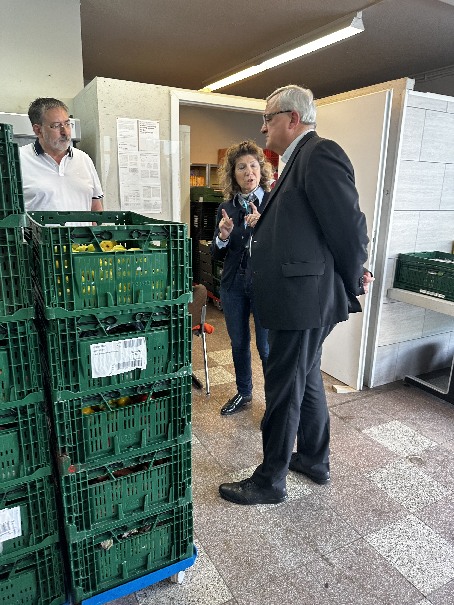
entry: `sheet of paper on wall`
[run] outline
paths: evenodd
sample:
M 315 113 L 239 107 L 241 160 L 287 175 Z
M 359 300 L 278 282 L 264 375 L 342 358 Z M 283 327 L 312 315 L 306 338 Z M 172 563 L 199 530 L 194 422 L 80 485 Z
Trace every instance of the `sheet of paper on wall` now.
M 158 121 L 117 118 L 118 164 L 119 170 L 120 206 L 123 211 L 158 213 L 162 211 L 159 125 Z

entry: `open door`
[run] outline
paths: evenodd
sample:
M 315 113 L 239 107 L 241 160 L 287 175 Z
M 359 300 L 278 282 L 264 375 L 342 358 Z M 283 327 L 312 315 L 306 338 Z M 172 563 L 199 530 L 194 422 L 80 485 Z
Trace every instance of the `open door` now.
M 320 106 L 317 111 L 317 131 L 320 136 L 334 140 L 341 145 L 348 155 L 354 167 L 361 208 L 366 216 L 370 241 L 368 267 L 373 272 L 375 253 L 374 245 L 377 241 L 379 220 L 383 193 L 383 187 L 391 108 L 392 90 L 387 90 Z M 366 296 L 361 298 L 363 313 L 353 314 L 347 322 L 339 323 L 324 343 L 321 366 L 323 371 L 340 381 L 358 390 L 362 389 L 364 370 L 366 343 L 369 321 L 370 298 Z

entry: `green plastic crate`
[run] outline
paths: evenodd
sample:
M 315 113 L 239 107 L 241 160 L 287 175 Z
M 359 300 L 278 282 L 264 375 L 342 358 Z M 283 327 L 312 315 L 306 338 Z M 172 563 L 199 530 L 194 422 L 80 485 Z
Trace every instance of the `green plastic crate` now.
M 60 476 L 60 489 L 62 496 L 64 515 L 64 525 L 68 540 L 73 541 L 110 528 L 121 522 L 129 523 L 158 512 L 191 501 L 191 443 L 189 441 L 153 453 L 67 474 Z
M 2 541 L 2 551 L 0 555 L 0 564 L 7 558 L 12 558 L 16 559 L 29 551 L 34 550 L 58 541 L 58 524 L 54 485 L 51 476 L 47 476 L 38 479 L 26 482 L 4 489 L 0 484 L 0 510 L 13 509 L 20 506 L 21 536 Z
M 19 558 L 15 561 L 0 565 L 0 605 L 59 605 L 66 602 L 62 558 L 58 545 L 52 545 Z
M 24 319 L 33 317 L 34 313 L 30 267 L 31 257 L 29 245 L 24 242 L 21 225 L 22 221 L 21 215 L 12 215 L 11 226 L 5 227 L 0 224 L 0 319 Z
M 44 361 L 47 379 L 50 384 L 54 400 L 72 398 L 95 392 L 104 387 L 134 386 L 128 384 L 153 380 L 176 372 L 190 366 L 191 344 L 191 321 L 187 311 L 187 304 L 164 307 L 156 307 L 154 311 L 142 312 L 123 312 L 117 309 L 110 309 L 109 313 L 102 313 L 50 320 L 40 319 L 39 325 L 42 336 L 47 344 L 47 356 Z M 118 353 L 115 362 L 114 372 L 121 372 L 106 376 L 93 377 L 93 349 L 102 350 L 111 343 L 121 348 L 125 353 L 132 348 L 138 338 L 145 339 L 147 361 L 146 368 L 122 369 L 126 367 L 123 354 Z
M 20 404 L 7 407 L 3 405 L 0 408 L 0 483 L 3 489 L 20 483 L 25 478 L 37 478 L 50 474 L 50 454 L 45 405 L 43 401 L 36 403 Z
M 93 465 L 101 461 L 108 462 L 117 458 L 135 456 L 190 438 L 191 430 L 191 413 L 192 379 L 190 374 L 125 388 L 68 400 L 56 401 L 52 404 L 58 455 L 66 467 L 79 469 L 87 465 Z M 130 399 L 123 405 L 125 398 Z
M 442 299 L 454 301 L 454 254 L 435 251 L 433 252 L 423 252 L 417 253 L 399 254 L 397 261 L 394 282 L 394 287 L 420 293 Z
M 34 270 L 48 318 L 61 317 L 92 310 L 104 310 L 113 306 L 130 308 L 134 304 L 140 309 L 149 308 L 150 304 L 171 304 L 189 302 L 192 282 L 190 242 L 187 236 L 187 226 L 179 223 L 164 223 L 133 213 L 110 212 L 92 213 L 45 213 L 31 212 L 30 216 L 34 255 Z M 103 251 L 102 247 L 112 240 L 125 247 L 126 251 Z M 98 222 L 96 226 L 58 226 L 66 221 L 83 221 Z M 82 246 L 90 246 L 91 251 L 75 251 Z
M 190 189 L 190 202 L 198 202 L 201 196 L 203 199 L 203 201 L 217 201 L 218 203 L 223 201 L 223 194 L 221 191 L 217 191 L 210 187 L 204 186 L 191 186 Z
M 38 333 L 33 320 L 15 321 L 4 321 L 4 318 L 0 318 L 0 403 L 18 402 L 27 398 L 35 401 L 42 397 L 42 376 L 39 361 L 40 351 Z
M 77 604 L 84 599 L 134 579 L 193 556 L 193 529 L 192 504 L 187 504 L 135 523 L 127 524 L 86 539 L 68 544 L 71 574 L 71 592 L 74 600 Z
M 22 180 L 18 144 L 7 141 L 3 141 L 0 137 L 0 220 L 5 217 L 11 214 L 24 213 L 24 203 L 22 185 Z
M 13 141 L 13 126 L 10 124 L 0 123 L 0 142 L 8 142 L 12 143 Z

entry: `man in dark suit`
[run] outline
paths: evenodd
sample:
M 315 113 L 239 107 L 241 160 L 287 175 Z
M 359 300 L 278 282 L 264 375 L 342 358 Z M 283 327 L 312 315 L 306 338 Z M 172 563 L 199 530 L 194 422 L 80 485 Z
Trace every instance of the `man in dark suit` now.
M 348 313 L 362 311 L 357 296 L 365 293 L 370 276 L 362 267 L 366 260 L 368 239 L 365 216 L 360 210 L 352 165 L 342 148 L 335 142 L 321 138 L 315 133 L 316 111 L 311 90 L 292 85 L 277 90 L 268 97 L 262 130 L 266 137 L 266 147 L 282 156 L 285 167 L 269 197 L 267 204 L 254 231 L 251 247 L 254 292 L 261 324 L 269 330 L 269 355 L 265 381 L 266 409 L 262 433 L 264 458 L 251 477 L 240 482 L 223 484 L 218 488 L 224 499 L 240 504 L 280 503 L 287 499 L 286 478 L 289 469 L 302 473 L 318 484 L 329 482 L 329 416 L 320 367 L 322 343 L 337 323 L 348 319 Z M 298 450 L 292 453 L 296 437 Z

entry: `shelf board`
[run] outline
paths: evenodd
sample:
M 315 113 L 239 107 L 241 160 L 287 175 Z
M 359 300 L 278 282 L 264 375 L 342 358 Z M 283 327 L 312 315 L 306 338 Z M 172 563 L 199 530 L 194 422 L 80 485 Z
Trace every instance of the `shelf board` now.
M 397 288 L 389 288 L 387 294 L 387 296 L 392 299 L 410 304 L 448 315 L 454 316 L 454 302 L 443 299 L 401 289 Z

